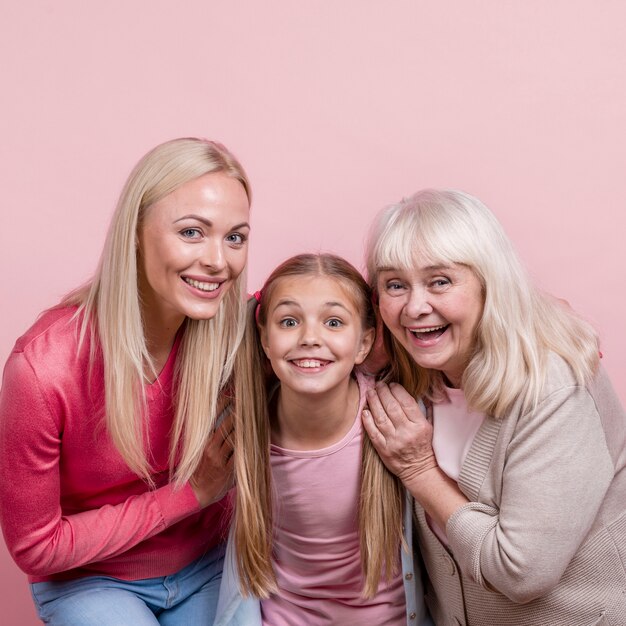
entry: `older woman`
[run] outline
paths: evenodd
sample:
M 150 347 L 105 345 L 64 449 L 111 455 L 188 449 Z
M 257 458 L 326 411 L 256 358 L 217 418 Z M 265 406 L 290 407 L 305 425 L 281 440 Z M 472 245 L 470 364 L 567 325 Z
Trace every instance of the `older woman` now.
M 225 390 L 243 329 L 250 190 L 245 172 L 234 156 L 218 143 L 192 138 L 162 143 L 142 158 L 131 174 L 120 197 L 97 272 L 92 281 L 43 314 L 17 342 L 6 364 L 0 398 L 0 518 L 7 545 L 17 564 L 28 574 L 37 610 L 45 623 L 68 626 L 212 624 L 222 571 L 224 527 L 229 518 L 220 500 L 232 484 L 231 417 L 219 429 L 215 418 L 225 403 Z
M 565 625 L 626 624 L 626 416 L 600 364 L 596 333 L 563 304 L 532 287 L 498 221 L 480 201 L 461 192 L 425 190 L 382 212 L 375 223 L 368 248 L 368 270 L 379 300 L 393 376 L 404 386 L 380 384 L 369 396 L 370 412 L 363 415 L 367 432 L 388 468 L 400 477 L 415 499 L 421 547 L 428 572 L 427 602 L 437 625 Z M 426 398 L 426 416 L 420 411 L 414 397 Z

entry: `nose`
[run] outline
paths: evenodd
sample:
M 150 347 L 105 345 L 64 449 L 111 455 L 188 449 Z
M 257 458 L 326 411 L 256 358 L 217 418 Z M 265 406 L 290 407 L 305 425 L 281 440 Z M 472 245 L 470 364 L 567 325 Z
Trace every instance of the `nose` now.
M 203 244 L 200 261 L 202 265 L 208 268 L 213 272 L 220 272 L 226 265 L 223 240 L 210 238 Z
M 306 320 L 301 323 L 300 328 L 299 344 L 303 346 L 318 346 L 321 342 L 319 332 L 319 323 L 307 322 Z
M 429 301 L 428 295 L 429 295 L 427 290 L 423 288 L 417 288 L 413 287 L 410 291 L 407 302 L 404 307 L 404 315 L 412 319 L 416 319 L 422 315 L 430 314 L 433 310 L 433 309 Z

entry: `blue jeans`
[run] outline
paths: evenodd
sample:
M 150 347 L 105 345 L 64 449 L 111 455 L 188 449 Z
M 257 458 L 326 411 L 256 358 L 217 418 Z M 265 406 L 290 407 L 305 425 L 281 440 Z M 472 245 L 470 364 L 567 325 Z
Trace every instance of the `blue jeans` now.
M 40 619 L 46 624 L 57 626 L 182 626 L 213 625 L 222 574 L 225 546 L 221 544 L 177 573 L 168 576 L 129 581 L 103 576 L 96 576 L 67 581 L 35 583 L 31 585 L 31 591 Z

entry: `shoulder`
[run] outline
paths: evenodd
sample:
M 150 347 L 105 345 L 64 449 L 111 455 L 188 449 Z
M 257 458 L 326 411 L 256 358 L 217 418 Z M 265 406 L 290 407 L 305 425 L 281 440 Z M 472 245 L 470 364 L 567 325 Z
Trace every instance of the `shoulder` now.
M 376 380 L 374 376 L 366 373 L 359 368 L 355 368 L 354 372 L 359 388 L 361 394 L 363 395 L 369 389 L 373 389 L 375 386 Z
M 561 390 L 580 387 L 570 366 L 561 356 L 553 352 L 549 352 L 546 359 L 545 374 L 542 390 L 540 396 L 540 401 Z
M 39 349 L 52 337 L 56 338 L 67 337 L 71 328 L 72 331 L 77 332 L 79 328 L 79 323 L 75 317 L 76 311 L 76 307 L 57 307 L 48 309 L 41 313 L 33 325 L 20 337 L 16 341 L 13 352 L 26 352 Z
M 543 423 L 549 418 L 551 422 L 559 419 L 570 428 L 591 421 L 599 423 L 598 417 L 600 412 L 592 389 L 593 383 L 589 385 L 581 384 L 577 379 L 569 364 L 558 354 L 551 352 L 547 354 L 543 375 L 541 389 L 530 408 L 522 408 L 521 398 L 509 413 L 508 418 L 518 421 L 518 429 L 529 425 L 534 428 Z
M 86 366 L 89 355 L 89 337 L 85 337 L 85 346 L 78 354 L 79 338 L 82 318 L 76 315 L 77 307 L 56 307 L 43 312 L 35 322 L 22 336 L 18 338 L 7 362 L 6 369 L 10 370 L 16 368 L 22 372 L 31 371 L 39 380 L 44 380 L 48 377 L 48 373 L 52 373 L 57 379 L 66 373 L 75 372 L 77 367 L 82 368 Z

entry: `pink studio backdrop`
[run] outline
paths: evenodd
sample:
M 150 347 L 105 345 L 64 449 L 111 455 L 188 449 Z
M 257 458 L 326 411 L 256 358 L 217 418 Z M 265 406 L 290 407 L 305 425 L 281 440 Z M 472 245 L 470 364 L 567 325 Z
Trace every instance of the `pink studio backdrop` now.
M 533 275 L 544 288 L 564 298 L 596 326 L 602 337 L 605 365 L 623 402 L 626 398 L 626 336 L 624 332 L 626 272 L 625 166 L 626 162 L 625 4 L 619 0 L 526 0 L 424 1 L 380 0 L 232 2 L 142 0 L 97 2 L 43 0 L 5 3 L 0 14 L 2 202 L 0 232 L 2 327 L 0 334 L 0 359 L 4 362 L 16 337 L 31 324 L 38 312 L 92 274 L 112 210 L 125 177 L 141 155 L 157 143 L 178 136 L 197 135 L 220 139 L 240 157 L 254 185 L 253 230 L 250 258 L 250 289 L 256 289 L 275 263 L 299 251 L 333 250 L 361 265 L 363 241 L 370 220 L 381 207 L 425 186 L 457 187 L 479 196 L 497 213 Z M 37 624 L 24 578 L 0 545 L 2 624 Z

